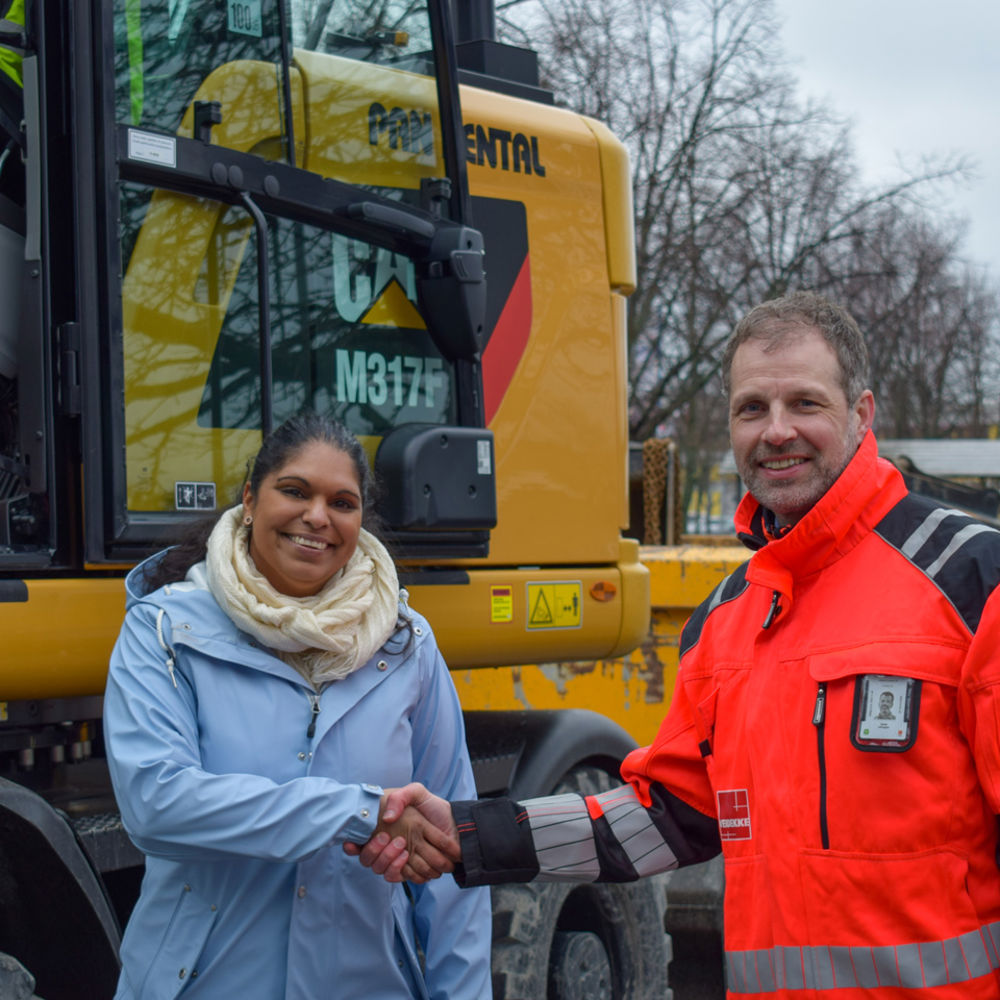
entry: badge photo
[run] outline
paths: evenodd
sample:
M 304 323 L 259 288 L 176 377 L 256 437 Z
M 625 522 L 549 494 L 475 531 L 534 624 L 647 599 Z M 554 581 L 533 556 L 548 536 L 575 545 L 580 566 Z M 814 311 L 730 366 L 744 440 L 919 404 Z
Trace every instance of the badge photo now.
M 901 752 L 910 748 L 916 740 L 921 682 L 915 679 L 890 675 L 868 674 L 856 678 L 851 740 L 854 746 L 861 750 L 881 752 Z

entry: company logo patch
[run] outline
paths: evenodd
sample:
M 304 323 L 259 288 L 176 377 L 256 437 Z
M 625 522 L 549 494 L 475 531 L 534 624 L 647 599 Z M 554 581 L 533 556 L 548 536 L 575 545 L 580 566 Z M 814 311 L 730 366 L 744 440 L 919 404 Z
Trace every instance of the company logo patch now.
M 746 789 L 739 790 L 721 790 L 717 792 L 718 820 L 721 840 L 748 840 L 752 838 L 748 794 Z

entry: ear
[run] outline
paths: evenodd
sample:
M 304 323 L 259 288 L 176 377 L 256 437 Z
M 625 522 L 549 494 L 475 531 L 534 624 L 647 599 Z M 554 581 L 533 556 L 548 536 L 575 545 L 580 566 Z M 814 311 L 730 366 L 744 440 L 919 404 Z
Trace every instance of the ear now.
M 242 495 L 242 504 L 247 512 L 252 512 L 254 504 L 254 500 L 250 485 L 251 484 L 245 482 Z
M 857 419 L 857 443 L 860 443 L 872 426 L 875 413 L 875 401 L 872 391 L 865 389 L 852 409 Z

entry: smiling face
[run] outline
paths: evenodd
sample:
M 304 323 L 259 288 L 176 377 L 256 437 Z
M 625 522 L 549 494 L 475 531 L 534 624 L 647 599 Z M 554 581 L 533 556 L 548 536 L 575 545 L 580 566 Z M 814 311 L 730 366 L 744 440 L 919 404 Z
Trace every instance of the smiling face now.
M 362 522 L 362 501 L 358 475 L 354 462 L 348 454 L 323 441 L 310 441 L 292 455 L 290 459 L 263 479 L 255 497 L 248 484 L 244 487 L 243 506 L 253 517 L 249 550 L 255 566 L 278 592 L 296 597 L 313 596 L 346 564 L 356 549 Z
M 848 464 L 872 423 L 875 408 L 872 393 L 866 389 L 852 405 L 848 402 L 842 385 L 840 366 L 834 351 L 815 327 L 795 326 L 776 342 L 758 337 L 743 342 L 736 350 L 730 372 L 730 430 L 733 453 L 741 478 L 755 499 L 775 514 L 779 524 L 794 524 L 815 505 Z

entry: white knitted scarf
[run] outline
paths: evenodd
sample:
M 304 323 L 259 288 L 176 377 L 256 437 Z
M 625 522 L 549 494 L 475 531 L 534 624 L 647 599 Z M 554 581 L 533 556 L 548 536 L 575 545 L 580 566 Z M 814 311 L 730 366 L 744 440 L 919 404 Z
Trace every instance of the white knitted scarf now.
M 317 690 L 331 681 L 339 680 L 364 665 L 395 631 L 398 615 L 399 587 L 395 566 L 383 545 L 365 529 L 361 529 L 357 548 L 348 562 L 315 596 L 294 597 L 279 593 L 257 569 L 249 553 L 249 529 L 242 521 L 242 508 L 238 505 L 224 513 L 209 536 L 206 559 L 206 576 L 211 593 L 235 624 L 275 652 L 304 676 Z

